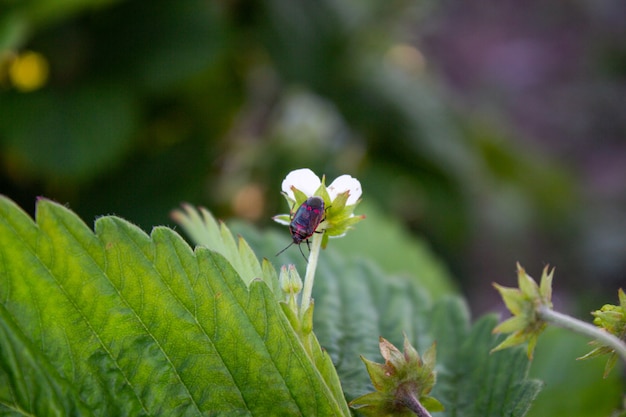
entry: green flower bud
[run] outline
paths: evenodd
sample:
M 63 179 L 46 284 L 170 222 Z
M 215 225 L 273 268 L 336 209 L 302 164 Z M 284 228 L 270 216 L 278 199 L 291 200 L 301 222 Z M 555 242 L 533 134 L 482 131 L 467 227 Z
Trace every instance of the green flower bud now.
M 618 294 L 620 305 L 612 305 L 608 304 L 603 306 L 602 308 L 591 313 L 595 317 L 593 323 L 599 327 L 623 341 L 626 341 L 626 294 L 620 287 Z M 587 359 L 603 355 L 609 355 L 604 372 L 604 377 L 606 378 L 617 362 L 618 355 L 615 349 L 602 343 L 598 340 L 594 340 L 590 344 L 596 346 L 593 350 L 578 359 Z
M 283 264 L 279 276 L 279 282 L 281 289 L 285 295 L 285 299 L 290 308 L 297 314 L 297 302 L 296 298 L 303 288 L 303 284 L 298 272 L 294 265 L 291 264 L 287 266 Z
M 552 294 L 552 281 L 554 269 L 549 272 L 546 265 L 543 272 L 539 286 L 533 278 L 526 274 L 525 270 L 518 264 L 518 288 L 512 288 L 504 287 L 494 283 L 494 287 L 499 291 L 505 304 L 513 316 L 494 328 L 493 333 L 511 333 L 506 339 L 492 350 L 493 352 L 523 343 L 528 342 L 527 352 L 529 359 L 532 359 L 538 336 L 542 333 L 546 326 L 545 322 L 538 313 L 539 308 L 552 308 L 551 298 Z
M 366 366 L 373 385 L 376 391 L 362 396 L 352 401 L 349 405 L 365 415 L 372 416 L 392 415 L 397 416 L 412 416 L 417 415 L 421 417 L 431 416 L 428 411 L 443 411 L 443 405 L 433 397 L 428 396 L 436 381 L 435 365 L 436 355 L 436 347 L 434 343 L 421 357 L 411 345 L 405 335 L 404 346 L 404 352 L 400 352 L 396 347 L 382 337 L 379 344 L 381 353 L 385 360 L 384 364 L 376 363 L 361 357 Z

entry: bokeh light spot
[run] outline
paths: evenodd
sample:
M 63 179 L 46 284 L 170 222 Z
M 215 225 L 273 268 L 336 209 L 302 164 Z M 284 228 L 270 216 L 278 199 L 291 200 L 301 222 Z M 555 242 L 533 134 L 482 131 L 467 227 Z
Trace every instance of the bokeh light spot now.
M 9 67 L 9 78 L 17 90 L 24 92 L 28 92 L 36 90 L 42 87 L 47 82 L 49 74 L 49 64 L 45 57 L 39 53 L 31 51 L 26 51 L 13 59 Z

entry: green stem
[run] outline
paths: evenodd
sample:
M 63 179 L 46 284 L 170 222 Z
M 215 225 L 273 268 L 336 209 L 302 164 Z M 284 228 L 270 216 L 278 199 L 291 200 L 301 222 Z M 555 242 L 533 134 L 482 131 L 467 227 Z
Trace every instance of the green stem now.
M 597 340 L 601 343 L 614 349 L 626 363 L 626 345 L 617 337 L 608 332 L 586 322 L 576 319 L 572 317 L 555 311 L 545 306 L 540 306 L 537 311 L 539 317 L 547 322 L 556 326 L 571 330 Z
M 313 237 L 305 276 L 301 302 L 301 306 L 300 313 L 303 317 L 310 306 L 311 302 L 311 297 L 315 273 L 320 252 L 323 235 L 323 233 L 314 233 Z

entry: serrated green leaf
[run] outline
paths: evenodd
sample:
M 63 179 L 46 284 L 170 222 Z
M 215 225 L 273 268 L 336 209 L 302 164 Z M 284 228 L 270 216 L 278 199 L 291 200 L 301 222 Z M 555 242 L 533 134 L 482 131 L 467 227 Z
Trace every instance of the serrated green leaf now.
M 26 415 L 97 415 L 106 416 L 177 415 L 349 415 L 338 381 L 326 354 L 316 344 L 313 350 L 318 366 L 310 359 L 272 292 L 264 282 L 255 279 L 247 286 L 227 260 L 219 253 L 202 248 L 192 251 L 179 235 L 164 227 L 156 227 L 150 236 L 124 220 L 108 216 L 97 219 L 94 233 L 77 216 L 61 205 L 45 200 L 38 201 L 36 223 L 9 200 L 0 196 L 0 400 L 0 414 L 18 413 Z
M 334 239 L 329 242 L 329 247 L 332 251 L 339 252 L 347 256 L 354 256 L 369 259 L 388 274 L 401 275 L 416 282 L 419 287 L 426 291 L 434 298 L 453 292 L 455 286 L 448 271 L 442 262 L 436 257 L 426 241 L 418 239 L 411 235 L 400 222 L 387 216 L 378 208 L 366 200 L 359 204 L 358 214 L 366 215 L 366 220 L 349 231 L 344 238 Z
M 440 348 L 444 342 L 438 340 L 438 365 L 444 367 L 438 374 L 438 382 L 431 394 L 441 401 L 446 408 L 444 415 L 493 416 L 523 416 L 529 408 L 541 385 L 538 381 L 529 380 L 526 376 L 530 364 L 521 349 L 514 349 L 489 355 L 489 350 L 496 344 L 497 338 L 491 334 L 497 320 L 496 316 L 489 315 L 481 318 L 469 329 L 464 340 L 451 350 L 444 351 Z M 460 306 L 456 303 L 447 303 L 439 308 L 450 310 Z M 446 329 L 447 334 L 452 330 Z M 462 324 L 456 320 L 457 325 Z
M 372 389 L 353 366 L 349 352 L 355 351 L 371 360 L 379 356 L 369 351 L 376 342 L 370 334 L 394 335 L 400 344 L 402 333 L 397 327 L 398 322 L 422 352 L 437 340 L 437 383 L 430 394 L 446 407 L 440 416 L 524 416 L 542 384 L 526 377 L 529 363 L 523 352 L 517 349 L 490 355 L 488 351 L 502 339 L 491 334 L 497 322 L 495 316 L 487 316 L 471 326 L 469 313 L 464 303 L 458 297 L 447 297 L 432 305 L 418 289 L 409 284 L 408 280 L 382 276 L 378 270 L 359 263 L 346 262 L 320 271 L 314 290 L 316 302 L 315 331 L 320 341 L 329 351 L 334 360 L 348 399 L 357 393 L 364 394 Z M 331 305 L 335 305 L 332 313 L 317 314 L 322 308 L 322 302 L 329 310 Z M 341 274 L 331 272 L 336 269 L 342 270 Z M 333 262 L 342 262 L 329 255 Z
M 416 280 L 406 277 L 389 276 L 370 262 L 341 256 L 330 247 L 321 253 L 313 295 L 315 300 L 314 331 L 320 343 L 330 354 L 337 370 L 347 399 L 352 400 L 373 390 L 366 368 L 359 359 L 360 355 L 374 362 L 382 362 L 378 349 L 378 335 L 399 346 L 403 343 L 403 331 L 418 351 L 425 352 L 435 340 L 437 344 L 437 382 L 430 394 L 446 408 L 439 417 L 456 416 L 524 416 L 542 384 L 526 377 L 529 363 L 523 351 L 517 348 L 489 355 L 490 350 L 504 338 L 491 334 L 497 322 L 496 316 L 485 316 L 472 325 L 467 307 L 459 297 L 447 296 L 433 303 Z M 255 249 L 271 252 L 280 247 L 274 234 L 261 235 L 248 229 L 241 232 Z M 299 254 L 286 252 L 276 261 L 288 263 L 298 262 Z M 351 234 L 342 239 L 349 243 Z M 368 401 L 379 397 L 368 396 Z
M 238 244 L 226 224 L 217 221 L 209 211 L 203 208 L 198 210 L 189 205 L 183 205 L 183 210 L 176 210 L 172 212 L 172 216 L 197 245 L 202 245 L 223 255 L 232 265 L 247 284 L 256 278 L 261 278 L 266 283 L 280 299 L 282 297 L 277 274 L 261 266 L 256 255 L 244 239 L 239 239 Z

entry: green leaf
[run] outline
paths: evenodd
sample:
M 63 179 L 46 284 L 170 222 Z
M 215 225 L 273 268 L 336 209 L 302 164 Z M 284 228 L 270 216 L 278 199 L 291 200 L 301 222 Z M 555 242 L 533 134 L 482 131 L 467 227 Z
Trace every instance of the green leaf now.
M 45 415 L 52 414 L 93 416 L 91 412 L 81 400 L 77 389 L 69 384 L 52 366 L 48 360 L 37 347 L 33 346 L 18 327 L 4 305 L 0 303 L 0 344 L 2 351 L 0 358 L 0 386 L 5 387 L 0 392 L 0 412 L 4 415 L 8 415 L 7 411 L 11 410 L 17 415 L 26 414 L 29 409 L 36 415 Z M 45 397 L 49 401 L 35 401 L 37 397 Z
M 445 266 L 436 256 L 425 240 L 418 239 L 411 235 L 400 222 L 387 216 L 379 208 L 365 200 L 359 204 L 358 214 L 364 214 L 367 219 L 348 231 L 345 237 L 329 241 L 329 250 L 338 251 L 347 256 L 354 256 L 371 259 L 385 271 L 389 274 L 402 275 L 414 280 L 419 286 L 436 298 L 453 292 L 455 287 L 450 275 Z
M 259 262 L 254 252 L 245 240 L 240 237 L 236 243 L 227 226 L 222 221 L 218 223 L 209 211 L 202 208 L 198 210 L 189 205 L 183 205 L 183 210 L 175 210 L 171 215 L 183 228 L 196 244 L 204 246 L 220 253 L 229 261 L 246 283 L 250 283 L 255 278 L 262 278 L 278 297 L 282 299 L 282 292 L 278 281 L 278 277 L 274 268 L 265 268 Z
M 526 379 L 529 363 L 523 351 L 515 349 L 490 355 L 489 351 L 501 339 L 491 333 L 497 322 L 496 316 L 485 316 L 472 325 L 465 304 L 457 297 L 446 297 L 432 305 L 421 289 L 408 280 L 395 277 L 386 277 L 372 266 L 362 262 L 349 262 L 324 268 L 320 261 L 320 274 L 316 280 L 314 295 L 316 302 L 315 331 L 321 344 L 326 347 L 335 362 L 348 400 L 371 391 L 366 372 L 356 369 L 354 360 L 358 353 L 370 359 L 379 357 L 374 350 L 377 345 L 375 335 L 395 338 L 394 344 L 402 343 L 402 330 L 420 351 L 425 351 L 433 341 L 437 341 L 437 383 L 430 394 L 446 407 L 441 416 L 524 416 L 542 385 L 538 381 Z M 342 261 L 332 259 L 338 264 Z
M 512 349 L 490 355 L 489 351 L 504 339 L 492 334 L 498 318 L 491 315 L 483 317 L 472 325 L 465 303 L 458 297 L 446 296 L 433 303 L 418 280 L 408 276 L 397 277 L 386 274 L 370 262 L 343 256 L 332 250 L 323 251 L 319 264 L 313 295 L 315 300 L 314 331 L 320 343 L 329 353 L 340 377 L 346 398 L 350 400 L 372 391 L 372 386 L 365 366 L 360 364 L 360 355 L 371 360 L 378 358 L 378 336 L 383 336 L 396 345 L 402 344 L 403 331 L 418 351 L 425 351 L 433 342 L 437 341 L 437 383 L 430 394 L 439 400 L 445 408 L 444 416 L 525 416 L 542 385 L 539 381 L 527 378 L 529 363 L 522 349 Z M 251 246 L 262 253 L 275 253 L 283 244 L 280 237 L 273 233 L 261 234 L 240 224 L 236 228 L 250 241 Z M 300 263 L 299 253 L 284 252 L 279 259 L 272 257 L 275 262 Z
M 317 366 L 308 356 L 269 287 L 262 280 L 251 280 L 247 286 L 223 255 L 205 248 L 193 250 L 175 232 L 163 227 L 155 227 L 150 236 L 122 219 L 108 216 L 97 219 L 94 233 L 77 216 L 61 205 L 45 200 L 38 201 L 36 223 L 7 198 L 0 197 L 0 400 L 0 415 L 91 415 L 112 416 L 171 415 L 183 416 L 212 415 L 349 415 L 338 381 L 326 354 L 318 347 L 312 351 L 323 367 Z M 236 253 L 250 266 L 250 249 L 235 243 Z M 221 236 L 224 251 L 231 254 L 233 249 L 224 232 Z
M 541 387 L 540 381 L 526 378 L 530 363 L 521 349 L 512 349 L 492 354 L 487 353 L 497 344 L 498 338 L 491 333 L 497 322 L 497 317 L 493 315 L 484 316 L 468 329 L 468 322 L 464 323 L 460 318 L 467 317 L 464 307 L 454 299 L 443 301 L 435 306 L 434 316 L 451 315 L 453 319 L 445 321 L 433 330 L 438 343 L 438 365 L 443 368 L 438 373 L 438 382 L 431 394 L 441 401 L 446 408 L 445 415 L 490 416 L 524 416 Z M 454 332 L 452 343 L 444 341 Z M 442 349 L 443 345 L 448 346 L 447 350 Z M 452 327 L 443 329 L 444 325 Z
M 378 347 L 378 337 L 382 336 L 398 347 L 403 344 L 403 332 L 419 352 L 426 352 L 435 340 L 437 344 L 437 383 L 429 394 L 441 402 L 445 410 L 436 416 L 524 416 L 541 386 L 541 382 L 527 378 L 529 363 L 523 350 L 515 349 L 489 354 L 490 350 L 504 338 L 491 334 L 498 318 L 489 314 L 472 325 L 466 305 L 458 296 L 443 296 L 434 302 L 415 277 L 388 275 L 370 261 L 346 256 L 333 249 L 335 242 L 331 242 L 329 249 L 321 253 L 313 294 L 315 300 L 314 331 L 320 343 L 329 353 L 340 377 L 346 398 L 350 401 L 373 390 L 366 367 L 361 363 L 360 355 L 374 362 L 382 362 Z M 274 233 L 261 234 L 238 224 L 238 229 L 257 251 L 274 253 L 283 244 Z M 286 251 L 274 262 L 298 263 L 299 253 Z M 349 246 L 353 241 L 351 232 L 344 239 Z
M 529 362 L 520 349 L 488 354 L 501 338 L 490 334 L 497 322 L 496 317 L 486 316 L 472 326 L 466 307 L 459 298 L 450 297 L 433 304 L 419 287 L 407 279 L 386 276 L 370 263 L 345 261 L 329 253 L 320 262 L 314 293 L 316 308 L 314 319 L 314 330 L 320 342 L 329 352 L 337 368 L 347 399 L 353 399 L 372 390 L 365 367 L 358 368 L 358 354 L 371 359 L 378 357 L 376 335 L 395 339 L 394 343 L 401 343 L 402 331 L 406 332 L 412 342 L 423 351 L 436 339 L 438 358 L 437 362 L 438 380 L 431 394 L 442 402 L 447 411 L 440 415 L 495 416 L 503 415 L 522 416 L 528 409 L 541 385 L 538 381 L 526 379 Z

